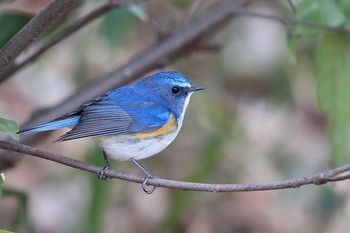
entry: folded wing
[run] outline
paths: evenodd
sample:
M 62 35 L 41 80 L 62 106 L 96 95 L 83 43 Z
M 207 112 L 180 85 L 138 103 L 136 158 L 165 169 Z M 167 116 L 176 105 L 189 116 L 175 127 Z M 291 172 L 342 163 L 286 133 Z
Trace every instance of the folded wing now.
M 170 118 L 170 112 L 165 108 L 161 106 L 155 105 L 152 103 L 144 102 L 129 104 L 131 103 L 118 103 L 111 99 L 108 96 L 103 99 L 95 102 L 90 105 L 86 105 L 78 111 L 72 112 L 76 114 L 80 114 L 80 118 L 78 124 L 70 131 L 59 138 L 58 141 L 64 141 L 87 137 L 92 137 L 118 135 L 127 133 L 150 132 L 158 129 L 167 123 Z M 72 117 L 72 114 L 67 114 L 66 117 Z

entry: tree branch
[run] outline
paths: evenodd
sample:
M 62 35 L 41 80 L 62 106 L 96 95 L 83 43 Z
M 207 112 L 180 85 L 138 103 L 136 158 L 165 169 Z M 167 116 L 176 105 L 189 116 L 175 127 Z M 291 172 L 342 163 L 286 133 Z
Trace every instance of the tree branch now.
M 89 13 L 88 15 L 78 21 L 69 27 L 64 31 L 56 38 L 44 45 L 23 61 L 10 67 L 0 74 L 0 83 L 3 82 L 17 71 L 33 61 L 49 49 L 81 28 L 104 14 L 116 8 L 122 7 L 126 5 L 142 2 L 142 0 L 126 1 L 122 1 L 110 0 L 110 1 Z M 241 15 L 246 16 L 257 17 L 276 21 L 280 23 L 285 26 L 292 25 L 300 25 L 311 28 L 330 31 L 337 31 L 349 33 L 350 32 L 350 28 L 345 26 L 339 26 L 337 27 L 314 23 L 313 22 L 292 18 L 286 19 L 276 16 L 263 14 L 255 12 L 251 12 L 239 9 L 234 12 Z M 296 13 L 296 9 L 290 0 L 288 0 L 288 3 L 291 7 L 294 13 Z
M 68 13 L 78 4 L 79 0 L 57 0 L 53 1 L 30 20 L 31 21 L 27 24 L 4 45 L 0 50 L 0 72 L 6 69 L 22 51 L 26 48 L 51 26 Z
M 341 176 L 337 176 L 350 171 L 350 164 L 347 164 L 340 167 L 313 175 L 304 177 L 274 182 L 243 184 L 218 184 L 200 183 L 186 182 L 157 178 L 153 178 L 148 181 L 148 185 L 191 191 L 220 192 L 232 192 L 255 191 L 264 191 L 281 189 L 298 188 L 302 186 L 313 184 L 316 185 L 322 185 L 328 183 L 350 178 L 349 174 Z M 94 173 L 100 172 L 104 168 L 91 164 L 87 163 L 63 156 L 59 154 L 41 150 L 18 143 L 12 143 L 4 141 L 0 141 L 0 148 L 7 150 L 23 153 L 62 164 L 74 168 Z M 143 183 L 144 177 L 109 169 L 104 173 L 110 177 L 137 183 Z
M 182 30 L 163 41 L 138 54 L 126 64 L 102 78 L 96 80 L 87 84 L 71 96 L 64 100 L 59 104 L 33 118 L 25 125 L 34 124 L 51 120 L 66 113 L 87 100 L 101 94 L 111 90 L 111 89 L 135 80 L 144 74 L 156 68 L 166 65 L 179 58 L 191 50 L 187 49 L 211 32 L 218 31 L 219 27 L 231 17 L 237 9 L 249 3 L 252 0 L 237 0 L 233 2 L 231 0 L 227 0 L 217 5 L 213 8 L 209 10 L 196 21 L 188 25 Z M 26 143 L 26 136 L 23 136 L 24 142 Z
M 122 0 L 111 0 L 106 3 L 100 6 L 92 11 L 84 17 L 77 21 L 73 24 L 68 27 L 60 34 L 55 38 L 44 45 L 38 49 L 32 54 L 24 60 L 10 67 L 0 74 L 0 83 L 1 83 L 8 79 L 12 75 L 19 70 L 32 62 L 37 58 L 44 53 L 49 49 L 74 33 L 94 20 L 105 14 L 110 11 L 119 8 L 127 6 L 125 5 L 135 4 L 146 0 L 126 0 L 128 1 Z
M 253 0 L 237 0 L 233 2 L 230 0 L 226 0 L 217 4 L 206 12 L 194 22 L 188 24 L 182 30 L 151 47 L 145 51 L 138 54 L 126 64 L 107 75 L 93 82 L 89 83 L 57 105 L 36 115 L 24 125 L 30 125 L 49 121 L 66 113 L 87 100 L 119 86 L 135 80 L 144 74 L 158 67 L 166 65 L 192 51 L 189 48 L 201 39 L 213 32 L 219 31 L 220 27 L 231 18 L 238 9 L 246 5 Z M 4 153 L 0 151 L 0 170 L 13 166 L 18 161 L 18 157 L 14 152 L 10 155 Z M 46 133 L 39 133 L 31 136 L 23 135 L 21 142 L 27 144 L 32 144 L 39 140 Z

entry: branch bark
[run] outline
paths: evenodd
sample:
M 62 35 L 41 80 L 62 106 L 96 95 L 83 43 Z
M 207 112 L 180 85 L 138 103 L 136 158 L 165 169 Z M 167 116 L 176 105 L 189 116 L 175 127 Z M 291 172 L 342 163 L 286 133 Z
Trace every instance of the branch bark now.
M 190 24 L 182 30 L 163 41 L 151 47 L 142 53 L 137 55 L 126 64 L 105 76 L 87 84 L 71 96 L 64 100 L 59 104 L 33 118 L 24 125 L 34 124 L 51 120 L 59 116 L 64 114 L 89 99 L 106 92 L 112 89 L 137 79 L 144 74 L 154 69 L 168 64 L 186 54 L 191 50 L 188 48 L 213 31 L 218 31 L 221 25 L 227 21 L 234 13 L 238 9 L 252 1 L 250 0 L 237 0 L 233 2 L 230 0 L 226 0 L 209 10 L 196 21 Z M 27 137 L 23 137 L 25 143 L 27 143 Z
M 10 67 L 0 74 L 0 83 L 6 81 L 9 77 L 22 68 L 32 62 L 37 58 L 44 53 L 49 49 L 74 33 L 94 20 L 112 10 L 123 7 L 127 5 L 138 3 L 145 0 L 139 0 L 117 1 L 118 0 L 111 1 L 111 0 L 106 3 L 95 9 L 88 14 L 84 17 L 77 21 L 73 24 L 65 29 L 62 33 L 52 40 L 38 49 L 31 55 L 21 62 Z
M 149 179 L 147 184 L 153 186 L 177 189 L 191 191 L 218 192 L 234 192 L 257 191 L 263 191 L 283 189 L 296 188 L 303 186 L 312 184 L 317 185 L 322 185 L 330 182 L 334 182 L 350 178 L 348 174 L 343 174 L 350 171 L 350 164 L 347 164 L 340 167 L 313 175 L 304 177 L 274 182 L 243 184 L 218 184 L 200 183 L 186 182 L 157 178 Z M 32 147 L 17 143 L 12 143 L 4 141 L 0 141 L 0 148 L 7 150 L 18 152 L 45 159 L 52 161 L 74 168 L 94 173 L 100 172 L 103 168 L 98 166 L 80 161 L 54 153 L 41 150 Z M 109 169 L 104 173 L 110 177 L 137 183 L 143 183 L 144 177 Z
M 51 26 L 68 13 L 78 4 L 79 0 L 56 0 L 53 1 L 30 20 L 30 22 L 19 31 L 4 47 L 0 49 L 0 72 L 8 68 L 17 56 Z
M 237 0 L 233 2 L 230 0 L 226 0 L 217 4 L 206 12 L 194 22 L 188 24 L 181 30 L 169 37 L 137 55 L 126 64 L 102 78 L 88 84 L 83 87 L 74 94 L 55 106 L 36 115 L 28 122 L 24 124 L 25 126 L 49 121 L 66 113 L 87 100 L 112 89 L 137 79 L 144 74 L 158 67 L 166 65 L 179 58 L 191 52 L 189 48 L 208 35 L 219 30 L 223 24 L 229 20 L 239 9 L 253 1 L 254 0 Z M 13 166 L 20 159 L 16 153 L 4 153 L 0 151 L 0 171 Z M 21 142 L 25 144 L 32 144 L 41 139 L 45 133 L 39 133 L 34 135 L 23 135 Z

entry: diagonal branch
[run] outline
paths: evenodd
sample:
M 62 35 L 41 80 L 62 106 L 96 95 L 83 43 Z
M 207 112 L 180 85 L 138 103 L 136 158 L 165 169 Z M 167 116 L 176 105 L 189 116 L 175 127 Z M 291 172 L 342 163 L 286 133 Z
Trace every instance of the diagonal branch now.
M 73 24 L 68 27 L 58 36 L 41 47 L 23 61 L 16 64 L 10 67 L 0 74 L 0 83 L 3 82 L 16 72 L 33 61 L 49 49 L 74 33 L 94 20 L 112 10 L 123 7 L 127 5 L 136 4 L 145 0 L 133 0 L 123 1 L 111 0 L 106 3 L 100 6 L 92 11 L 84 17 L 77 21 Z
M 78 4 L 79 0 L 57 0 L 53 1 L 30 20 L 30 22 L 26 25 L 12 38 L 0 50 L 0 72 L 8 68 L 9 65 L 13 62 L 15 58 L 44 32 L 51 26 L 68 13 Z
M 170 64 L 173 61 L 191 52 L 190 48 L 203 38 L 207 39 L 206 37 L 211 33 L 219 31 L 220 27 L 225 23 L 234 15 L 237 10 L 253 1 L 254 0 L 237 0 L 233 2 L 230 0 L 226 0 L 217 4 L 206 12 L 194 22 L 187 24 L 184 28 L 173 35 L 158 43 L 137 55 L 127 63 L 104 77 L 99 79 L 86 85 L 69 97 L 57 105 L 36 115 L 28 122 L 24 125 L 29 125 L 49 121 L 57 117 L 66 113 L 87 100 L 119 86 L 135 80 L 146 73 L 151 71 L 156 68 Z M 19 159 L 15 153 L 4 153 L 0 151 L 0 170 L 14 166 Z M 24 135 L 21 141 L 26 144 L 32 144 L 39 140 L 45 133 L 28 136 Z
M 227 21 L 233 15 L 236 10 L 249 3 L 252 0 L 237 0 L 233 2 L 231 0 L 227 0 L 215 6 L 200 17 L 197 21 L 190 24 L 182 30 L 163 41 L 138 54 L 126 64 L 112 72 L 101 78 L 89 83 L 83 87 L 74 94 L 44 113 L 36 116 L 31 120 L 30 124 L 48 121 L 62 115 L 89 99 L 106 92 L 114 88 L 132 81 L 151 71 L 156 68 L 162 67 L 183 56 L 190 51 L 190 46 L 195 44 L 202 38 L 214 31 L 218 31 L 221 25 Z
M 347 164 L 340 167 L 313 175 L 304 177 L 274 182 L 243 184 L 218 184 L 200 183 L 186 182 L 157 178 L 153 178 L 148 181 L 148 185 L 191 191 L 220 192 L 233 192 L 256 191 L 263 191 L 283 189 L 296 188 L 303 186 L 312 184 L 317 185 L 322 185 L 328 183 L 350 178 L 346 173 L 350 171 L 350 164 Z M 52 161 L 74 168 L 94 173 L 100 172 L 104 168 L 91 164 L 87 163 L 63 156 L 59 154 L 45 151 L 21 144 L 2 141 L 0 141 L 0 148 L 7 150 L 23 153 L 33 156 Z M 143 183 L 144 177 L 109 169 L 104 173 L 110 177 L 137 183 Z M 337 179 L 339 176 L 341 179 Z

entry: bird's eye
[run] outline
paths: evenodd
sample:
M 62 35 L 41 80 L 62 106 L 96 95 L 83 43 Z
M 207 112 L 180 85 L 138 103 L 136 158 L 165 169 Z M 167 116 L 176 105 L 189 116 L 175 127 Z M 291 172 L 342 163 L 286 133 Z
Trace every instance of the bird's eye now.
M 174 94 L 179 94 L 180 92 L 180 87 L 176 86 L 174 86 L 173 88 L 172 86 L 171 92 Z

